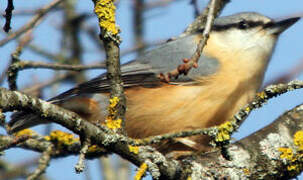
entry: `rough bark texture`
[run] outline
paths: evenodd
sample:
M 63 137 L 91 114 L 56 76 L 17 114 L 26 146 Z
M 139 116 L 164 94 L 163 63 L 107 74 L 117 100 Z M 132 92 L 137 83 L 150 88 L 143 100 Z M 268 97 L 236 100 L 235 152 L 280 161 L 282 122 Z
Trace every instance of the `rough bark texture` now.
M 16 109 L 26 109 L 35 112 L 52 121 L 62 125 L 78 134 L 84 134 L 95 144 L 105 147 L 107 150 L 118 154 L 124 158 L 138 166 L 143 163 L 147 163 L 149 172 L 154 172 L 154 178 L 167 179 L 182 179 L 190 177 L 193 179 L 212 179 L 228 177 L 243 179 L 260 179 L 285 178 L 294 177 L 302 171 L 303 120 L 303 105 L 298 106 L 283 115 L 273 123 L 252 135 L 233 144 L 227 147 L 226 152 L 230 158 L 229 161 L 222 156 L 222 151 L 218 150 L 211 153 L 195 155 L 186 158 L 181 161 L 171 160 L 166 158 L 154 149 L 147 146 L 143 147 L 139 147 L 137 152 L 130 148 L 128 144 L 131 141 L 126 137 L 122 135 L 116 134 L 102 127 L 98 127 L 83 120 L 75 114 L 56 106 L 35 98 L 20 93 L 15 91 L 10 91 L 0 88 L 0 107 L 4 112 Z M 44 140 L 40 141 L 35 137 L 22 142 L 17 146 L 38 151 L 45 152 L 51 142 Z M 6 145 L 16 140 L 6 136 L 1 136 L 0 141 L 2 145 Z M 73 154 L 72 152 L 60 152 L 58 148 L 52 156 L 65 156 Z M 101 154 L 90 154 L 97 156 Z

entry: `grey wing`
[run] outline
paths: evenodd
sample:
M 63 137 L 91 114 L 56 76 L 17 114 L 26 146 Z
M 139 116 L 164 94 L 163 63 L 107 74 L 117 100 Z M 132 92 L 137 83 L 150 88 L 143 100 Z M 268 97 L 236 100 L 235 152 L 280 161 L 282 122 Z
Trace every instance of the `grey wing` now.
M 190 58 L 196 49 L 197 43 L 197 35 L 189 35 L 166 43 L 157 47 L 152 50 L 145 53 L 133 61 L 123 65 L 121 68 L 123 84 L 125 88 L 137 86 L 143 86 L 147 87 L 162 86 L 158 77 L 159 73 L 166 73 L 173 70 L 183 63 L 183 58 Z M 49 100 L 52 103 L 57 104 L 76 96 L 91 96 L 97 93 L 106 93 L 110 91 L 109 81 L 106 76 L 106 74 L 101 74 L 101 75 L 87 82 L 81 84 Z M 190 70 L 187 76 L 182 75 L 177 79 L 173 79 L 170 81 L 181 83 L 183 82 L 194 81 L 195 77 L 202 76 L 206 76 L 215 72 L 219 65 L 217 60 L 201 55 L 199 61 L 198 68 Z M 9 123 L 9 131 L 14 132 L 39 124 L 48 122 L 41 119 L 37 115 L 26 112 L 18 112 L 13 114 L 12 119 Z M 101 96 L 101 103 L 107 103 L 102 98 Z
M 75 87 L 59 95 L 48 100 L 52 103 L 59 103 L 73 97 L 81 95 L 84 96 L 90 96 L 96 93 L 106 93 L 110 92 L 110 83 L 108 78 L 107 80 L 106 74 L 101 74 L 100 76 L 78 85 Z M 158 86 L 160 85 L 160 81 L 156 76 L 156 74 L 146 69 L 142 69 L 146 67 L 141 66 L 141 71 L 132 71 L 122 72 L 121 76 L 123 83 L 124 88 L 127 88 L 135 86 L 153 87 Z
M 190 58 L 195 51 L 197 46 L 197 35 L 191 35 L 189 36 L 183 37 L 166 43 L 155 48 L 145 53 L 137 58 L 137 59 L 125 64 L 121 67 L 123 86 L 126 88 L 130 87 L 139 86 L 149 87 L 160 86 L 161 84 L 158 78 L 159 73 L 165 73 L 171 71 L 176 68 L 183 63 L 183 58 Z M 99 93 L 104 93 L 109 92 L 110 88 L 109 84 L 109 80 L 107 79 L 106 74 L 103 74 L 87 82 L 81 84 L 76 87 L 57 96 L 49 100 L 54 103 L 79 95 Z M 212 58 L 207 57 L 202 54 L 199 60 L 198 64 L 198 68 L 194 68 L 189 71 L 188 75 L 183 75 L 176 79 L 172 79 L 171 82 L 186 82 L 193 81 L 196 77 L 205 76 L 212 74 L 215 72 L 219 65 L 217 60 Z
M 135 61 L 137 63 L 150 65 L 155 73 L 159 74 L 160 73 L 170 72 L 172 70 L 178 67 L 178 65 L 182 64 L 184 58 L 189 58 L 193 55 L 196 50 L 198 43 L 199 38 L 198 34 L 194 34 L 180 38 L 176 40 L 166 43 L 144 54 Z M 198 68 L 192 68 L 186 76 L 184 75 L 178 77 L 180 78 L 170 80 L 173 82 L 182 82 L 191 81 L 197 77 L 206 76 L 215 73 L 219 66 L 219 62 L 215 59 L 210 57 L 207 57 L 202 53 L 198 62 Z

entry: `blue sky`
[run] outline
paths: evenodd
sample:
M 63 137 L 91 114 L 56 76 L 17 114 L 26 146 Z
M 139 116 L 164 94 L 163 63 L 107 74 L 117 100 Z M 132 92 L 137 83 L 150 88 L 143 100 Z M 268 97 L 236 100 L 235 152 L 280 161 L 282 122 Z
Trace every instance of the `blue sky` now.
M 182 0 L 165 7 L 151 10 L 145 13 L 144 17 L 146 18 L 145 29 L 145 41 L 147 42 L 166 39 L 179 34 L 193 21 L 193 9 L 188 0 Z M 280 74 L 288 71 L 303 60 L 303 19 L 288 30 L 284 32 L 280 38 L 266 74 L 265 81 L 266 82 L 276 77 Z M 253 112 L 234 136 L 235 140 L 246 136 L 267 125 L 284 112 L 289 109 L 303 102 L 303 90 L 295 91 L 271 100 L 262 108 Z M 283 1 L 281 0 L 233 0 L 223 11 L 222 15 L 229 15 L 234 13 L 251 11 L 258 12 L 272 18 L 277 18 L 297 14 L 303 14 L 303 4 L 302 0 Z M 60 16 L 53 12 L 34 32 L 34 43 L 52 52 L 58 52 L 60 47 L 59 45 L 60 35 L 56 32 L 61 23 Z M 122 51 L 133 46 L 132 21 L 132 0 L 121 0 L 117 10 L 117 22 L 122 30 L 121 36 L 123 40 L 121 47 Z M 84 174 L 75 174 L 74 167 L 78 158 L 74 156 L 51 161 L 51 166 L 47 169 L 47 175 L 52 179 L 62 178 L 63 174 L 65 179 L 84 179 Z M 21 87 L 28 84 L 36 78 L 41 81 L 49 78 L 54 72 L 50 70 L 27 70 L 21 72 L 18 79 L 18 83 Z M 91 63 L 97 60 L 103 59 L 105 55 L 100 55 L 94 45 L 90 42 L 86 36 L 82 35 L 81 38 L 87 52 L 84 57 L 86 63 Z M 39 154 L 17 149 L 7 151 L 5 158 L 12 162 L 23 161 Z M 15 49 L 15 43 L 11 42 L 5 46 L 0 48 L 0 71 L 4 69 L 9 61 L 10 53 Z M 50 2 L 49 1 L 26 0 L 28 1 L 15 1 L 15 9 L 34 9 Z M 92 161 L 88 161 L 89 170 L 92 175 L 92 179 L 100 179 L 99 165 L 96 160 Z M 77 10 L 81 12 L 93 11 L 93 2 L 85 0 L 78 0 Z M 12 21 L 13 30 L 17 29 L 30 19 L 30 17 L 14 17 Z M 30 52 L 29 50 L 25 50 L 21 58 L 29 60 L 48 60 Z M 136 54 L 132 54 L 122 57 L 122 61 L 127 61 L 134 58 Z M 95 70 L 87 73 L 90 78 L 99 74 L 101 70 Z M 58 93 L 70 88 L 70 85 L 61 85 L 57 92 Z M 90 18 L 89 23 L 97 28 L 97 18 Z M 47 89 L 44 97 L 47 99 L 51 96 L 52 89 Z M 200 9 L 206 5 L 207 1 L 203 0 L 199 0 Z M 0 33 L 0 39 L 5 37 L 4 33 Z M 4 25 L 4 19 L 0 18 L 0 23 Z M 303 75 L 296 77 L 302 80 Z M 3 11 L 5 6 L 1 6 Z M 148 0 L 147 2 L 152 2 L 152 0 Z M 0 130 L 1 134 L 4 131 Z

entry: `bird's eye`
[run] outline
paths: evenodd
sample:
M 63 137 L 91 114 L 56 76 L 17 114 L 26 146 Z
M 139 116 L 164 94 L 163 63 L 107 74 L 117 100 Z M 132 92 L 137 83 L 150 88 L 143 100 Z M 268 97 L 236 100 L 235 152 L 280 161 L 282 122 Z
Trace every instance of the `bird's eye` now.
M 238 28 L 241 29 L 247 29 L 249 26 L 249 24 L 244 20 L 240 21 L 238 24 Z

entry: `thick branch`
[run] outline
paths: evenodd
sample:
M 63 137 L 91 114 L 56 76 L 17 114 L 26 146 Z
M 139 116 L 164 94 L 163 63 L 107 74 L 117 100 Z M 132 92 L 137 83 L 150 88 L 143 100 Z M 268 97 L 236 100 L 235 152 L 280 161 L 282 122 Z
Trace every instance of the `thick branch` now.
M 200 156 L 186 158 L 185 163 L 184 171 L 189 170 L 193 173 L 187 175 L 183 174 L 186 178 L 191 175 L 192 179 L 202 177 L 205 179 L 211 179 L 229 177 L 232 179 L 287 179 L 299 175 L 303 169 L 302 150 L 302 145 L 299 144 L 303 141 L 302 131 L 303 123 L 303 105 L 300 105 L 279 117 L 275 122 L 253 134 L 231 145 L 227 149 L 227 153 L 232 157 L 230 161 L 223 158 L 220 151 L 210 153 Z M 284 153 L 287 149 L 288 154 Z M 194 170 L 199 169 L 199 172 Z
M 124 136 L 120 134 L 114 133 L 105 128 L 101 128 L 90 123 L 84 120 L 76 114 L 74 113 L 39 99 L 31 97 L 15 91 L 9 91 L 3 88 L 0 88 L 0 108 L 4 112 L 16 110 L 31 111 L 50 121 L 55 122 L 69 129 L 80 136 L 85 135 L 85 137 L 91 140 L 92 144 L 96 144 L 104 147 L 110 152 L 116 153 L 138 166 L 144 162 L 148 159 L 151 159 L 159 167 L 161 174 L 163 174 L 170 178 L 174 177 L 176 172 L 177 172 L 178 166 L 176 161 L 170 161 L 165 158 L 162 154 L 153 149 L 146 147 L 138 147 L 139 151 L 140 152 L 134 153 L 127 143 L 129 140 Z
M 295 176 L 301 171 L 300 167 L 301 163 L 301 159 L 289 160 L 282 158 L 283 153 L 278 148 L 290 148 L 293 153 L 292 159 L 300 155 L 300 147 L 294 144 L 293 134 L 301 130 L 303 123 L 302 119 L 303 115 L 303 105 L 297 107 L 293 110 L 285 114 L 272 124 L 256 133 L 236 143 L 231 145 L 227 149 L 227 153 L 231 156 L 231 161 L 226 160 L 221 156 L 221 152 L 216 152 L 198 156 L 193 159 L 187 158 L 188 161 L 182 161 L 184 167 L 181 173 L 177 161 L 168 161 L 161 155 L 152 149 L 143 147 L 139 147 L 139 155 L 130 150 L 127 144 L 129 140 L 125 137 L 102 128 L 97 127 L 83 120 L 73 113 L 43 101 L 15 92 L 8 91 L 4 89 L 0 89 L 0 107 L 5 111 L 16 109 L 30 110 L 34 111 L 38 114 L 43 114 L 44 117 L 62 125 L 70 129 L 78 134 L 84 134 L 96 144 L 105 146 L 107 150 L 114 152 L 127 159 L 138 166 L 144 162 L 149 162 L 150 157 L 153 157 L 153 163 L 158 158 L 158 166 L 161 177 L 169 178 L 175 178 L 180 172 L 183 177 L 187 176 L 220 177 L 250 177 L 255 178 L 268 173 L 266 176 Z M 282 172 L 272 171 L 268 172 L 269 167 L 274 169 L 279 168 L 284 170 Z M 39 141 L 30 139 L 22 143 L 23 145 L 31 141 Z M 292 166 L 300 168 L 293 173 Z M 200 173 L 193 170 L 200 167 Z M 269 166 L 263 167 L 262 164 L 268 164 Z M 290 172 L 285 170 L 286 167 L 292 171 Z M 0 139 L 10 138 L 2 136 Z M 79 153 L 80 146 L 79 146 L 76 152 Z M 214 168 L 218 171 L 209 171 Z M 217 172 L 214 174 L 209 174 L 209 172 Z M 192 174 L 187 173 L 192 171 Z
M 194 176 L 200 176 L 212 178 L 215 177 L 227 177 L 250 178 L 254 179 L 263 176 L 269 177 L 273 176 L 279 178 L 286 176 L 296 176 L 301 170 L 301 159 L 294 159 L 300 156 L 302 152 L 298 143 L 298 138 L 294 138 L 294 134 L 300 132 L 303 125 L 303 104 L 286 113 L 272 124 L 252 135 L 236 143 L 231 145 L 227 149 L 227 153 L 231 156 L 231 161 L 224 159 L 219 151 L 193 157 L 186 158 L 186 161 L 182 161 L 184 168 L 179 172 L 179 166 L 172 161 L 161 159 L 160 168 L 161 176 L 168 178 L 175 178 L 180 172 L 183 177 Z M 15 92 L 11 92 L 1 89 L 0 107 L 6 110 L 17 108 L 24 108 L 32 103 L 31 110 L 38 110 L 33 106 L 40 106 L 49 111 L 46 117 L 52 117 L 57 116 L 54 121 L 67 127 L 76 132 L 84 132 L 88 137 L 99 145 L 105 145 L 107 149 L 117 153 L 137 165 L 143 163 L 146 158 L 146 153 L 149 151 L 156 157 L 160 158 L 159 154 L 148 148 L 140 148 L 138 156 L 130 151 L 125 143 L 128 140 L 119 134 L 110 134 L 110 132 L 105 133 L 97 127 L 74 116 L 69 112 L 58 108 L 59 112 L 52 112 L 55 106 L 39 100 L 39 102 L 31 101 L 29 96 L 25 96 Z M 289 148 L 293 154 L 291 160 L 282 157 L 283 153 L 279 148 Z M 30 139 L 20 144 L 24 147 L 27 143 L 36 144 L 42 143 L 34 139 Z M 5 136 L 0 136 L 1 140 L 12 138 Z M 4 99 L 9 97 L 11 101 L 5 101 L 11 103 L 4 103 Z M 44 148 L 48 147 L 50 142 L 44 142 Z M 78 153 L 80 148 L 80 144 L 75 152 Z M 193 171 L 197 168 L 201 171 Z M 39 149 L 40 145 L 35 148 Z M 208 172 L 216 172 L 211 174 Z M 60 113 L 67 113 L 64 115 Z

